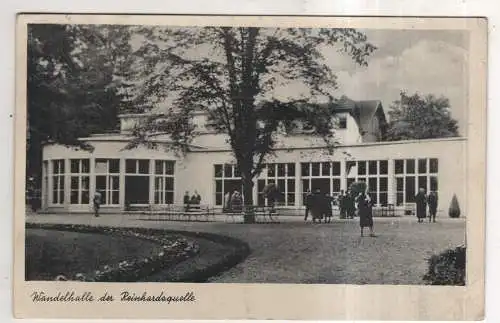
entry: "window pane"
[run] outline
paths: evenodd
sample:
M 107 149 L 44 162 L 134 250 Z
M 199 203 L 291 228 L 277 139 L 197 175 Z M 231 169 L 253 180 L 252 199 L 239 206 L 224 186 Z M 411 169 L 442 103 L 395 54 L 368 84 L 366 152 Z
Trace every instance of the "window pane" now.
M 370 193 L 370 197 L 371 199 L 373 204 L 378 204 L 378 194 L 376 192 L 372 192 Z
M 430 191 L 434 191 L 434 192 L 438 191 L 438 178 L 434 176 L 431 176 L 430 179 Z
M 293 194 L 289 193 L 287 197 L 287 205 L 291 206 L 295 205 L 295 194 Z
M 379 168 L 380 166 L 379 173 L 382 174 L 388 174 L 388 162 L 387 160 L 383 160 L 378 163 L 380 163 Z
M 112 189 L 117 190 L 119 190 L 119 177 L 117 176 L 113 176 L 111 177 L 112 185 Z
M 359 161 L 358 164 L 358 175 L 365 175 L 366 173 L 366 161 Z
M 166 177 L 165 180 L 165 190 L 169 191 L 173 191 L 174 189 L 174 179 L 171 177 Z
M 277 165 L 277 170 L 279 178 L 280 177 L 284 177 L 285 175 L 285 168 L 286 164 L 283 164 L 281 163 Z
M 324 176 L 329 176 L 330 174 L 330 163 L 326 162 L 324 163 L 322 163 L 322 169 L 321 174 Z
M 264 190 L 265 184 L 265 180 L 261 179 L 259 179 L 257 183 L 258 187 L 258 193 L 260 193 Z
M 346 129 L 347 127 L 347 118 L 345 117 L 340 117 L 339 120 L 339 129 Z
M 154 194 L 154 203 L 157 204 L 161 204 L 160 196 L 160 192 L 156 191 Z
M 170 161 L 165 161 L 165 174 L 170 175 L 174 175 L 175 163 L 176 162 Z
M 53 190 L 52 199 L 52 203 L 57 204 L 58 202 L 58 192 L 57 190 Z
M 275 169 L 276 165 L 274 164 L 267 164 L 268 176 L 269 177 L 275 177 L 276 171 L 275 173 Z
M 216 192 L 221 193 L 223 192 L 222 184 L 222 180 L 216 180 Z
M 406 162 L 406 173 L 409 174 L 414 174 L 415 172 L 415 160 L 411 159 L 407 159 Z
M 295 192 L 295 180 L 293 179 L 288 179 L 287 182 L 287 189 L 289 193 L 291 192 Z
M 397 205 L 399 205 L 403 204 L 403 200 L 404 196 L 403 193 L 397 193 L 396 198 L 397 196 L 397 202 L 396 200 Z
M 354 177 L 358 174 L 356 174 L 357 170 L 355 167 L 356 166 L 356 162 L 352 161 L 347 161 L 346 164 L 346 172 L 348 177 Z
M 106 176 L 96 176 L 96 189 L 99 190 L 106 190 Z
M 222 197 L 223 197 L 222 193 L 216 193 L 215 198 L 216 196 L 216 205 L 222 205 Z
M 309 169 L 310 165 L 309 163 L 301 163 L 301 176 L 305 177 L 306 176 L 310 176 L 310 170 L 309 172 L 310 168 Z
M 430 172 L 433 173 L 437 173 L 438 171 L 438 159 L 430 159 Z
M 332 162 L 332 175 L 335 176 L 340 176 L 340 162 Z
M 109 172 L 112 173 L 119 173 L 120 171 L 120 160 L 118 159 L 110 159 L 109 162 Z
M 421 188 L 425 189 L 426 193 L 428 191 L 427 186 L 427 177 L 425 176 L 419 176 L 418 179 L 418 186 L 419 190 Z
M 348 178 L 347 181 L 347 187 L 350 188 L 351 184 L 355 182 L 355 179 L 353 178 Z
M 232 165 L 226 164 L 224 166 L 224 177 L 228 178 L 232 177 Z
M 163 161 L 157 160 L 155 160 L 155 174 L 163 174 L 164 170 L 163 169 L 163 165 L 164 165 Z
M 119 204 L 119 192 L 117 191 L 113 191 L 112 194 L 112 204 Z
M 165 195 L 165 203 L 168 204 L 173 204 L 174 197 L 174 193 L 172 192 L 166 192 Z
M 107 168 L 107 160 L 103 159 L 96 159 L 95 164 L 95 173 L 102 174 L 103 174 L 107 173 L 108 169 Z
M 371 194 L 372 192 L 372 194 L 377 192 L 377 178 L 369 178 L 368 183 L 368 189 Z
M 294 163 L 291 163 L 287 164 L 287 176 L 295 176 L 295 165 Z
M 387 192 L 388 190 L 388 181 L 387 177 L 383 177 L 379 178 L 379 191 L 383 192 Z
M 411 176 L 410 177 L 406 177 L 406 183 L 405 187 L 406 195 L 406 203 L 409 203 L 414 201 L 414 198 L 416 194 L 415 187 L 415 177 Z
M 286 192 L 285 191 L 285 180 L 283 179 L 279 179 L 277 184 L 278 188 L 278 190 L 282 193 Z
M 320 164 L 318 163 L 312 163 L 312 171 L 311 175 L 314 176 L 319 176 L 320 172 Z
M 387 205 L 388 201 L 388 197 L 387 193 L 380 193 L 379 195 L 380 199 L 379 201 L 380 205 L 385 206 Z
M 75 176 L 72 176 L 71 179 L 71 189 L 74 190 L 78 190 L 79 186 L 79 177 Z
M 241 177 L 241 173 L 239 167 L 236 165 L 234 165 L 234 177 Z
M 396 178 L 397 188 L 396 190 L 399 191 L 403 191 L 404 189 L 404 178 Z
M 376 175 L 378 171 L 377 170 L 377 161 L 369 161 L 369 174 L 374 175 Z
M 395 173 L 398 174 L 403 174 L 404 172 L 404 160 L 395 160 Z
M 159 191 L 163 190 L 163 182 L 161 177 L 156 177 L 154 183 L 155 187 L 155 191 Z
M 427 159 L 419 159 L 418 162 L 418 172 L 421 173 L 426 173 L 427 171 Z
M 137 172 L 136 167 L 136 162 L 138 161 L 131 159 L 133 160 L 126 160 L 126 173 L 135 173 Z
M 90 167 L 89 163 L 90 163 L 89 159 L 82 159 L 81 162 L 82 163 L 81 166 L 81 172 L 84 173 L 89 173 L 90 169 Z
M 52 161 L 52 172 L 55 174 L 59 172 L 59 165 L 57 161 Z
M 81 204 L 89 204 L 89 192 L 87 191 L 83 191 L 82 194 L 82 199 Z
M 222 176 L 222 165 L 214 165 L 214 176 L 217 178 L 221 178 Z
M 139 173 L 144 174 L 149 174 L 149 160 L 139 160 Z
M 89 183 L 90 179 L 89 176 L 82 176 L 81 185 L 82 190 L 89 190 Z
M 79 173 L 79 169 L 80 161 L 79 159 L 71 159 L 70 162 L 70 167 L 71 173 Z
M 71 191 L 70 202 L 72 204 L 78 204 L 78 191 L 73 190 Z
M 332 180 L 332 186 L 333 192 L 340 192 L 340 179 L 335 178 L 333 179 Z

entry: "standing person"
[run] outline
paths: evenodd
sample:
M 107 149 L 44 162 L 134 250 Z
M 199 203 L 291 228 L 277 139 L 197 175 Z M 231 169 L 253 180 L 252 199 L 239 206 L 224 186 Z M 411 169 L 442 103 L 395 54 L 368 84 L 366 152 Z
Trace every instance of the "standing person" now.
M 333 215 L 333 207 L 332 203 L 334 202 L 334 198 L 330 195 L 327 192 L 324 197 L 325 209 L 325 223 L 330 223 L 332 219 Z
M 184 196 L 183 198 L 183 202 L 186 213 L 189 209 L 190 202 L 189 191 L 186 191 Z
M 230 211 L 231 208 L 230 203 L 231 195 L 229 191 L 224 195 L 223 210 L 223 212 L 227 212 Z
M 239 212 L 243 211 L 242 210 L 242 198 L 240 194 L 237 190 L 235 190 L 232 195 L 231 198 L 231 205 L 232 211 Z
M 98 191 L 97 190 L 94 194 L 93 201 L 94 211 L 94 215 L 95 217 L 99 217 L 99 211 L 102 199 L 102 194 Z
M 355 198 L 353 191 L 349 190 L 348 191 L 344 199 L 345 200 L 345 204 L 346 212 L 348 218 L 353 219 L 354 217 L 356 208 L 355 207 Z
M 199 193 L 195 190 L 194 196 L 194 200 L 195 204 L 200 205 L 201 203 L 201 197 Z
M 317 219 L 320 223 L 323 218 L 324 210 L 324 196 L 322 196 L 321 191 L 320 189 L 316 189 L 311 198 L 311 204 L 310 208 L 312 216 L 313 223 L 317 223 L 316 222 Z
M 312 194 L 310 190 L 308 190 L 306 194 L 304 203 L 305 205 L 305 214 L 304 221 L 307 221 L 311 206 L 312 198 Z
M 427 201 L 429 209 L 429 222 L 431 222 L 431 217 L 433 222 L 436 222 L 436 217 L 438 202 L 438 198 L 436 192 L 432 191 L 431 191 L 427 199 Z
M 418 193 L 415 197 L 416 206 L 416 210 L 418 221 L 418 223 L 422 223 L 424 221 L 422 220 L 426 218 L 426 205 L 427 200 L 424 188 L 420 188 Z
M 339 207 L 340 214 L 340 218 L 342 219 L 346 218 L 346 197 L 343 189 L 341 191 L 337 198 L 337 202 Z
M 358 214 L 360 219 L 360 223 L 361 237 L 365 236 L 364 235 L 364 228 L 369 227 L 371 237 L 374 237 L 373 222 L 373 216 L 372 211 L 373 203 L 371 198 L 369 194 L 363 192 L 358 195 L 356 199 L 356 203 L 358 208 Z

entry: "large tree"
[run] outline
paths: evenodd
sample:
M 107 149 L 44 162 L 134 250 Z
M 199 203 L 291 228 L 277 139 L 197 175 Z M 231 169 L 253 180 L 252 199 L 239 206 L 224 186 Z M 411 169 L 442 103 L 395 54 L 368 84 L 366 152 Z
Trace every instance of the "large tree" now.
M 42 144 L 49 142 L 54 142 L 69 146 L 75 146 L 87 149 L 91 148 L 77 139 L 95 132 L 116 129 L 118 108 L 122 99 L 119 89 L 121 85 L 115 76 L 121 74 L 128 65 L 126 54 L 130 48 L 128 28 L 118 26 L 35 24 L 28 27 L 27 88 L 28 135 L 27 152 L 27 176 L 33 176 L 38 179 L 41 166 Z
M 439 97 L 430 94 L 424 96 L 417 93 L 411 95 L 401 92 L 399 100 L 394 101 L 389 111 L 390 120 L 388 130 L 386 136 L 386 140 L 393 141 L 400 140 L 423 139 L 450 137 L 454 137 L 459 135 L 457 121 L 451 117 L 449 100 L 443 96 Z
M 335 76 L 331 66 L 325 64 L 324 53 L 329 50 L 343 52 L 360 65 L 367 65 L 367 58 L 375 49 L 363 33 L 353 29 L 321 29 L 233 27 L 176 28 L 147 27 L 140 30 L 136 41 L 141 43 L 136 53 L 137 76 L 132 80 L 137 88 L 132 105 L 135 112 L 147 111 L 167 98 L 171 102 L 161 122 L 154 117 L 134 130 L 135 138 L 130 144 L 129 148 L 142 144 L 152 145 L 152 136 L 157 132 L 169 134 L 173 141 L 165 147 L 186 151 L 193 137 L 195 128 L 190 122 L 192 112 L 202 110 L 208 114 L 211 126 L 220 133 L 226 134 L 242 179 L 244 203 L 248 206 L 253 204 L 252 196 L 253 178 L 261 172 L 266 157 L 271 153 L 276 142 L 276 135 L 279 130 L 291 131 L 301 122 L 307 122 L 314 126 L 313 134 L 322 137 L 330 149 L 334 143 L 334 122 L 332 105 L 319 103 L 334 101 L 333 92 L 337 85 Z M 279 87 L 284 88 L 293 83 L 300 83 L 304 90 L 298 96 L 288 90 L 288 96 L 277 95 L 275 90 Z M 249 213 L 244 216 L 247 222 L 253 221 L 253 214 Z

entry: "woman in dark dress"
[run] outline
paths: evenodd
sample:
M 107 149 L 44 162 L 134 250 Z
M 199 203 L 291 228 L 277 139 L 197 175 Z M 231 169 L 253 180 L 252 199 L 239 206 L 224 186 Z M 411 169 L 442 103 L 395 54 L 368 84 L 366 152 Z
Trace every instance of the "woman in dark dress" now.
M 369 194 L 364 193 L 360 193 L 356 199 L 357 206 L 358 208 L 358 212 L 360 219 L 361 237 L 365 236 L 364 235 L 364 228 L 367 227 L 370 229 L 370 236 L 374 237 L 373 224 L 373 216 L 372 211 L 373 203 L 371 199 Z
M 434 192 L 430 192 L 429 196 L 428 196 L 429 216 L 429 221 L 430 223 L 432 219 L 433 222 L 436 222 L 436 215 L 437 211 L 438 199 L 437 194 Z
M 420 188 L 419 193 L 415 196 L 416 210 L 418 221 L 420 223 L 422 223 L 426 217 L 427 197 L 426 199 L 425 190 L 426 189 Z

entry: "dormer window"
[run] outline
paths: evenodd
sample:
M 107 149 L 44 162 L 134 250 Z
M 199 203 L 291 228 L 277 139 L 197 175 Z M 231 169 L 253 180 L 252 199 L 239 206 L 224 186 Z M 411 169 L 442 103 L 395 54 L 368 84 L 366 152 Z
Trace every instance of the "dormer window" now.
M 347 118 L 345 117 L 339 117 L 338 126 L 339 129 L 346 129 L 347 127 Z

